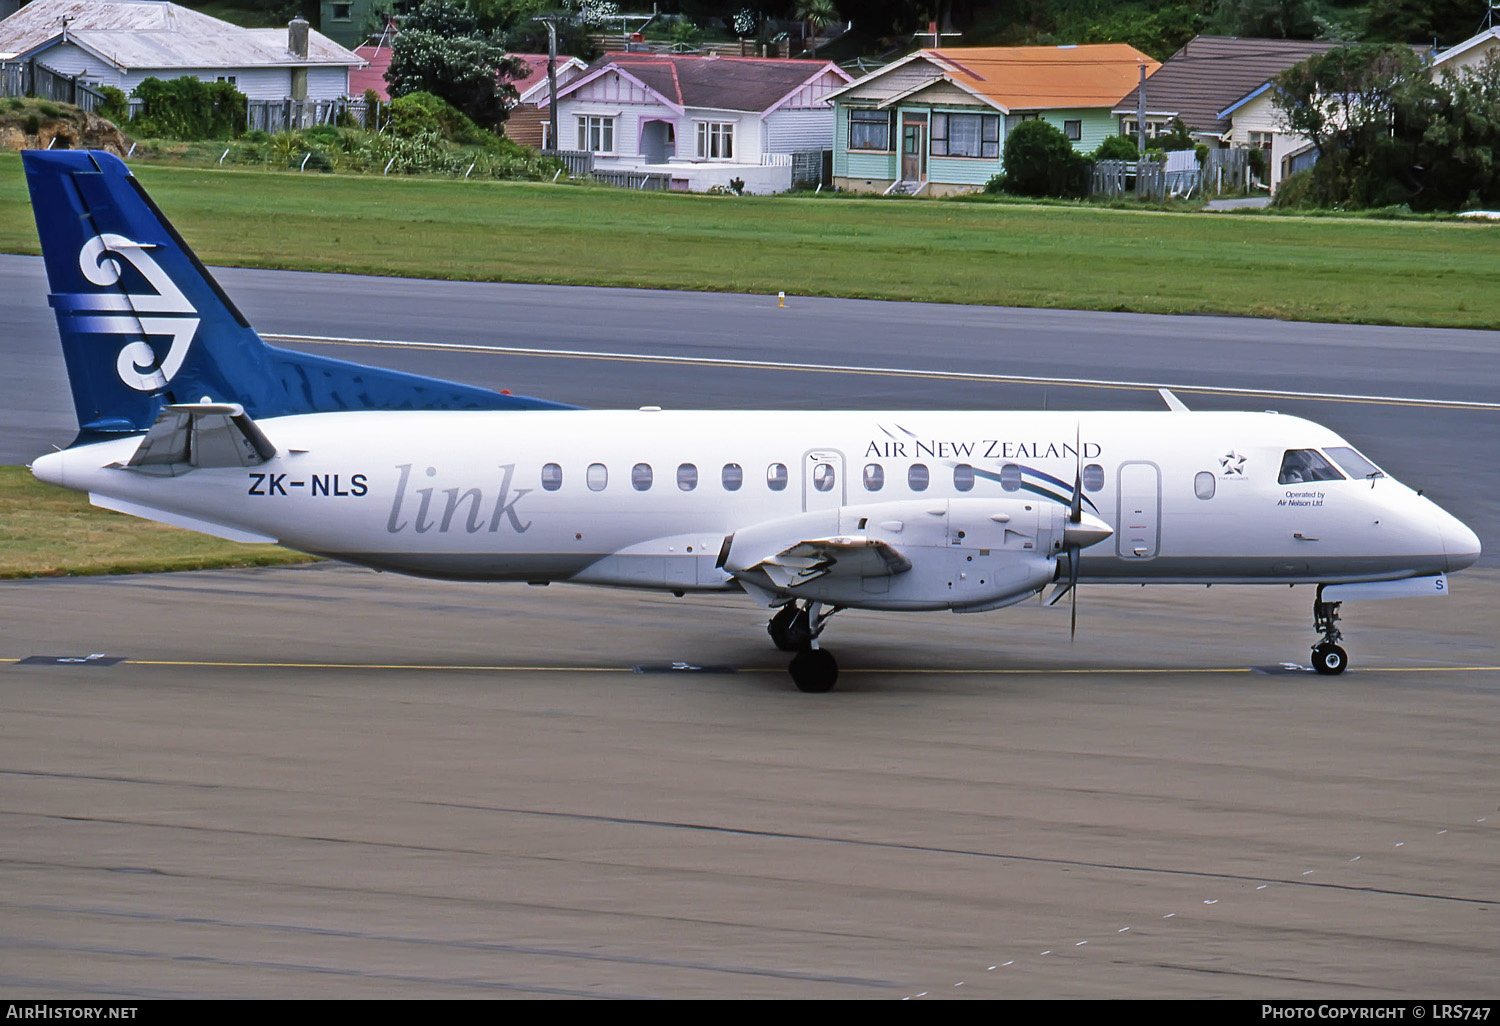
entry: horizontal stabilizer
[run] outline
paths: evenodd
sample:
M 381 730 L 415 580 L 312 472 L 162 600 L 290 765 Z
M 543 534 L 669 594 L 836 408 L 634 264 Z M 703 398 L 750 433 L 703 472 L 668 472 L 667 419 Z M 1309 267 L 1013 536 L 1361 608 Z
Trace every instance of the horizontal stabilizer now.
M 211 522 L 91 492 L 88 497 L 94 506 L 210 535 L 230 541 L 244 543 L 275 543 L 278 539 Z

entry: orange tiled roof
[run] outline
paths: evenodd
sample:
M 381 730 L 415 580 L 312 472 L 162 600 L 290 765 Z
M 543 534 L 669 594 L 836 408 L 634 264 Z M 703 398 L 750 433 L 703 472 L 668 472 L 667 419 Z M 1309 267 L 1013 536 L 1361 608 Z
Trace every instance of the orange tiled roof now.
M 954 80 L 1010 109 L 1112 106 L 1139 84 L 1139 69 L 1144 64 L 1149 77 L 1161 64 L 1127 44 L 1090 44 L 1052 47 L 960 47 L 924 49 L 923 54 L 950 68 Z

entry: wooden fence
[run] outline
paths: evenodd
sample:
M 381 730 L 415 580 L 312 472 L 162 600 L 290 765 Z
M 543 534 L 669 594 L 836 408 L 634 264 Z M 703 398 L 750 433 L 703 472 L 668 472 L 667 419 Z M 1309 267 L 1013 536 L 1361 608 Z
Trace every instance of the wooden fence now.
M 1242 148 L 1216 149 L 1209 150 L 1203 163 L 1188 157 L 1189 151 L 1177 151 L 1166 158 L 1149 156 L 1145 161 L 1095 161 L 1092 167 L 1089 192 L 1090 197 L 1114 198 L 1129 196 L 1159 201 L 1169 196 L 1184 198 L 1200 195 L 1219 195 L 1227 191 L 1238 192 L 1248 189 L 1251 175 L 1248 150 Z
M 79 80 L 79 76 L 67 76 L 33 59 L 0 64 L 0 97 L 17 96 L 30 96 L 73 105 L 87 111 L 94 111 L 104 102 L 104 96 L 100 91 Z

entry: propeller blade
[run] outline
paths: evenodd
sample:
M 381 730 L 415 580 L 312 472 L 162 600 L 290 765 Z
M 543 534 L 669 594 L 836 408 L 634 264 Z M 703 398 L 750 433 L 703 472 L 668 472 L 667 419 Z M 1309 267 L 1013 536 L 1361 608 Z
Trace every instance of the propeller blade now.
M 1070 643 L 1076 639 L 1078 582 L 1081 550 L 1075 546 L 1069 553 L 1069 588 L 1071 599 L 1070 630 Z

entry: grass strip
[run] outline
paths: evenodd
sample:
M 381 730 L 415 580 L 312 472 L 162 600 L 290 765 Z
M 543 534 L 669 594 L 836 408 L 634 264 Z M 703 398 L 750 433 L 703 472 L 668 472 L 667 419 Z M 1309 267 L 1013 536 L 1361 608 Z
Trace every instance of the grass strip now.
M 90 506 L 86 495 L 37 481 L 26 467 L 0 466 L 0 578 L 118 574 L 306 563 L 313 558 L 275 546 L 238 544 Z
M 1500 326 L 1500 226 L 1482 223 L 1220 215 L 987 202 L 778 197 L 721 197 L 526 183 L 138 166 L 135 173 L 205 261 L 228 265 L 432 278 L 660 288 L 1164 313 L 1208 313 L 1336 322 L 1488 328 Z M 0 154 L 0 252 L 39 252 L 17 154 Z

